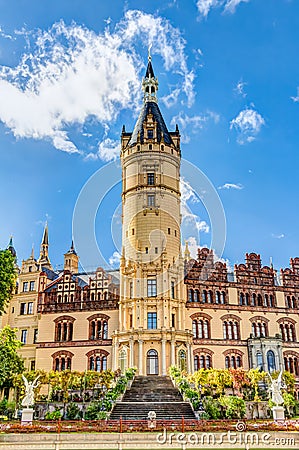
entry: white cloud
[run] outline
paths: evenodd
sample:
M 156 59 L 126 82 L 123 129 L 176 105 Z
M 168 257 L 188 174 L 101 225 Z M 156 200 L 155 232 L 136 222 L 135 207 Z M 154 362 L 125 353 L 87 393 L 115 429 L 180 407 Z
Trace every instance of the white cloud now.
M 242 184 L 238 183 L 239 184 L 230 183 L 226 183 L 218 187 L 218 189 L 227 189 L 225 190 L 233 189 L 240 190 L 244 188 L 244 186 Z
M 229 12 L 233 14 L 235 11 L 238 5 L 243 2 L 248 4 L 249 0 L 227 0 L 225 5 L 224 10 L 225 12 Z
M 199 199 L 191 185 L 185 180 L 182 177 L 180 181 L 181 199 L 181 206 L 182 224 L 190 224 L 199 232 L 210 233 L 210 228 L 206 221 L 200 219 L 200 217 L 192 212 L 188 206 L 187 202 L 193 203 L 199 203 Z
M 197 3 L 197 7 L 199 12 L 203 17 L 207 17 L 211 9 L 217 6 L 221 6 L 220 5 L 222 2 L 218 0 L 198 0 Z
M 239 81 L 234 89 L 235 92 L 239 95 L 244 98 L 248 95 L 247 94 L 244 90 L 244 89 L 247 84 L 248 83 L 241 81 L 243 80 L 239 80 Z
M 74 23 L 68 27 L 63 21 L 54 24 L 49 30 L 26 33 L 22 31 L 17 34 L 23 34 L 28 42 L 28 49 L 16 67 L 0 66 L 0 119 L 12 132 L 16 138 L 48 139 L 58 149 L 71 153 L 80 152 L 69 136 L 71 126 L 85 124 L 91 117 L 103 126 L 113 123 L 121 110 L 130 108 L 134 110 L 139 107 L 139 101 L 141 96 L 140 81 L 144 70 L 143 61 L 136 49 L 140 42 L 144 49 L 151 41 L 155 54 L 161 55 L 166 70 L 174 73 L 179 79 L 175 101 L 186 96 L 188 105 L 192 104 L 194 97 L 193 83 L 194 73 L 188 70 L 185 52 L 185 42 L 179 30 L 173 27 L 166 19 L 130 9 L 111 32 L 109 27 L 101 34 L 97 34 L 93 31 Z M 107 153 L 103 145 L 99 149 L 99 156 L 108 159 Z M 115 147 L 110 146 L 113 153 Z
M 173 127 L 178 124 L 181 134 L 181 139 L 183 143 L 188 143 L 190 140 L 190 136 L 184 131 L 187 130 L 195 134 L 200 130 L 204 128 L 204 124 L 211 120 L 215 123 L 219 123 L 220 117 L 217 113 L 211 111 L 207 111 L 204 115 L 189 116 L 182 112 L 172 118 L 171 123 Z
M 279 234 L 275 234 L 273 232 L 271 236 L 276 239 L 281 239 L 285 237 L 285 236 L 283 233 Z
M 295 96 L 291 96 L 291 99 L 295 102 L 299 102 L 299 87 L 297 87 L 297 95 Z
M 265 125 L 265 120 L 257 111 L 250 108 L 246 108 L 239 113 L 237 117 L 233 119 L 230 123 L 230 129 L 236 129 L 238 133 L 238 137 L 237 140 L 239 144 L 243 144 L 251 142 L 255 139 L 256 135 L 260 132 L 263 125 Z
M 235 11 L 238 5 L 243 2 L 247 3 L 251 0 L 198 0 L 197 3 L 197 7 L 199 12 L 202 16 L 206 18 L 208 15 L 211 9 L 219 7 L 224 7 L 223 11 L 231 13 L 231 14 L 235 13 Z
M 113 267 L 119 267 L 121 255 L 120 254 L 118 251 L 115 251 L 112 256 L 110 256 L 109 260 L 109 264 Z

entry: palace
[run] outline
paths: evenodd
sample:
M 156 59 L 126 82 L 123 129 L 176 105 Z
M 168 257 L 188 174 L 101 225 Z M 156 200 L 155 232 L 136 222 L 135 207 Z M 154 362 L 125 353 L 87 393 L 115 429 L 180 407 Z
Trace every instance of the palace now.
M 181 154 L 179 129 L 169 132 L 160 111 L 157 98 L 158 85 L 149 56 L 146 73 L 142 83 L 144 98 L 141 110 L 133 132 L 129 132 L 123 127 L 121 139 L 122 189 L 122 252 L 119 271 L 106 271 L 100 267 L 94 273 L 78 273 L 79 259 L 73 244 L 64 256 L 64 270 L 54 271 L 49 258 L 48 225 L 44 228 L 39 257 L 35 258 L 33 252 L 19 269 L 17 290 L 2 318 L 2 326 L 8 324 L 18 330 L 18 337 L 24 344 L 20 351 L 28 369 L 60 370 L 69 369 L 80 371 L 137 367 L 139 375 L 167 375 L 170 365 L 176 365 L 191 372 L 200 368 L 258 368 L 268 371 L 286 369 L 297 377 L 296 391 L 299 396 L 299 258 L 291 259 L 290 268 L 281 269 L 279 273 L 272 267 L 262 266 L 260 254 L 247 253 L 244 264 L 235 265 L 233 273 L 229 273 L 225 264 L 214 260 L 213 250 L 199 248 L 197 260 L 191 259 L 187 244 L 183 255 L 181 248 L 180 162 Z M 12 239 L 8 247 L 15 255 Z

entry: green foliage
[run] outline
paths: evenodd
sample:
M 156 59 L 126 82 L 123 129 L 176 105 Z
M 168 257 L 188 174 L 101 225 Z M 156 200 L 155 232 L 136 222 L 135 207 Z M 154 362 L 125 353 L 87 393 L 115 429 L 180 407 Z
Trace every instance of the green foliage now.
M 102 409 L 102 403 L 100 402 L 91 402 L 89 406 L 87 408 L 85 414 L 85 419 L 88 420 L 100 420 L 100 417 L 104 411 Z
M 0 403 L 0 416 L 5 416 L 9 418 L 9 419 L 13 418 L 16 406 L 15 402 L 11 402 L 4 398 Z
M 203 398 L 203 403 L 204 409 L 207 415 L 208 415 L 208 419 L 219 419 L 221 416 L 221 410 L 220 405 L 218 400 L 213 398 L 212 396 L 207 396 Z
M 15 264 L 15 259 L 12 255 L 9 250 L 0 250 L 0 316 L 3 312 L 8 303 L 11 298 L 15 288 L 17 275 Z
M 22 346 L 21 342 L 17 339 L 16 335 L 16 331 L 12 329 L 8 326 L 5 326 L 0 332 L 0 389 L 3 389 L 5 386 L 10 387 L 12 386 L 13 379 L 15 375 L 23 372 L 24 368 L 24 363 L 21 357 L 18 355 L 17 350 Z
M 132 368 L 128 368 L 125 373 L 125 378 L 126 376 L 127 380 L 132 380 L 134 377 L 136 373 L 137 369 L 136 367 Z
M 289 393 L 285 392 L 282 394 L 284 401 L 284 405 L 283 405 L 285 408 L 288 416 L 291 417 L 295 412 L 296 401 L 294 397 L 295 396 Z
M 57 410 L 50 412 L 49 410 L 45 415 L 45 419 L 48 420 L 57 420 L 62 418 L 62 414 L 60 410 L 59 409 L 55 409 Z
M 241 398 L 237 396 L 222 396 L 218 399 L 220 404 L 224 409 L 225 413 L 225 417 L 229 419 L 240 419 L 244 417 L 245 415 L 246 410 L 245 401 Z
M 72 420 L 79 419 L 81 414 L 79 413 L 81 413 L 80 409 L 78 405 L 72 402 L 67 405 L 66 413 L 66 417 L 67 419 Z

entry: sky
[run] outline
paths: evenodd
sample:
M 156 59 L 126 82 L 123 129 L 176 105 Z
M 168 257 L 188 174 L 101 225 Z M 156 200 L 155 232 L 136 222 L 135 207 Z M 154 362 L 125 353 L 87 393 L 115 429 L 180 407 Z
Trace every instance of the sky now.
M 64 253 L 69 249 L 73 234 L 80 257 L 91 244 L 87 236 L 93 236 L 97 248 L 88 261 L 84 255 L 83 269 L 91 270 L 104 261 L 117 268 L 121 243 L 120 224 L 121 176 L 119 156 L 120 134 L 124 123 L 127 131 L 132 131 L 142 104 L 141 82 L 145 72 L 149 46 L 155 73 L 159 81 L 159 106 L 170 131 L 180 126 L 182 158 L 195 167 L 193 174 L 187 169 L 182 170 L 182 244 L 187 239 L 194 256 L 198 245 L 211 247 L 230 266 L 243 262 L 246 251 L 260 253 L 264 265 L 269 265 L 272 258 L 275 269 L 288 266 L 291 257 L 299 256 L 298 222 L 299 72 L 299 5 L 297 0 L 183 0 L 156 1 L 134 0 L 105 2 L 72 0 L 0 0 L 0 191 L 1 201 L 0 248 L 5 248 L 12 234 L 19 262 L 29 257 L 33 245 L 37 257 L 45 221 L 49 225 L 50 258 L 55 269 L 61 268 Z M 91 214 L 90 228 L 80 228 L 75 220 Z M 208 196 L 203 183 L 212 194 Z

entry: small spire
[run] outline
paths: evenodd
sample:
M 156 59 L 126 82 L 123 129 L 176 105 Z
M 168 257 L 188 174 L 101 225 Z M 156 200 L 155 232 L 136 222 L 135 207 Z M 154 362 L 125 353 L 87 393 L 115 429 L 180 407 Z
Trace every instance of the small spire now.
M 42 241 L 42 245 L 49 245 L 48 230 L 48 223 L 46 220 L 43 236 Z
M 148 62 L 145 76 L 142 83 L 142 89 L 144 93 L 144 102 L 153 102 L 157 103 L 157 96 L 156 96 L 158 89 L 158 81 L 154 74 L 153 68 L 152 65 L 150 51 L 151 45 L 149 46 L 148 55 Z
M 273 269 L 273 260 L 271 255 L 270 258 L 270 268 Z
M 185 244 L 184 259 L 188 262 L 190 260 L 191 256 L 188 244 L 188 242 L 186 239 Z
M 32 243 L 32 248 L 30 258 L 33 259 L 34 259 L 34 246 Z
M 13 257 L 16 257 L 16 251 L 13 244 L 13 238 L 11 234 L 9 242 L 7 249 L 8 250 L 9 250 Z
M 71 254 L 73 254 L 77 255 L 76 250 L 75 252 L 74 243 L 72 239 L 70 250 L 66 253 Z

